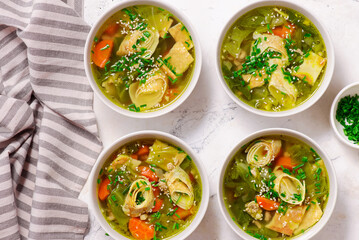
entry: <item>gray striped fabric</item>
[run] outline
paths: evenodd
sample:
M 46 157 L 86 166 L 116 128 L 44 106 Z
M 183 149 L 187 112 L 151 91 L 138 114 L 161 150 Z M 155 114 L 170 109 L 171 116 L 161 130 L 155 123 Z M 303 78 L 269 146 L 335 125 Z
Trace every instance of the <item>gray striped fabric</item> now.
M 82 12 L 82 0 L 0 0 L 0 7 L 0 209 L 0 239 L 82 239 L 88 223 L 87 205 L 77 198 L 102 147 L 97 134 L 96 120 L 92 108 L 93 94 L 87 82 L 83 68 L 83 49 L 89 28 L 81 18 Z

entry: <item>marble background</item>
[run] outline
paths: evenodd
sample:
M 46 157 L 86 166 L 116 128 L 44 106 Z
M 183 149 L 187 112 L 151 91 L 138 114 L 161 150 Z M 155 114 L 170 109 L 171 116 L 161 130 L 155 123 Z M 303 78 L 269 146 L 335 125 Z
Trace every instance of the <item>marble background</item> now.
M 313 238 L 320 240 L 335 240 L 358 239 L 359 233 L 358 217 L 359 213 L 359 151 L 350 148 L 338 141 L 331 128 L 329 120 L 330 106 L 335 96 L 344 86 L 359 80 L 359 49 L 358 45 L 359 0 L 300 0 L 301 4 L 312 11 L 326 26 L 334 43 L 336 59 L 336 65 L 332 81 L 327 91 L 317 103 L 309 109 L 294 116 L 274 119 L 255 115 L 239 107 L 226 95 L 219 82 L 214 68 L 215 62 L 215 48 L 219 33 L 226 22 L 241 6 L 253 1 L 237 0 L 166 0 L 171 1 L 191 19 L 198 32 L 203 54 L 203 65 L 199 82 L 191 95 L 182 105 L 172 112 L 164 116 L 147 120 L 136 120 L 122 116 L 112 111 L 95 97 L 94 108 L 97 117 L 100 134 L 104 146 L 111 144 L 114 140 L 124 135 L 135 131 L 151 129 L 163 131 L 173 134 L 187 142 L 199 155 L 201 159 L 205 164 L 211 185 L 210 200 L 208 210 L 201 224 L 188 239 L 192 240 L 213 239 L 239 239 L 226 223 L 219 210 L 217 199 L 216 186 L 220 167 L 225 157 L 238 141 L 248 134 L 264 128 L 281 127 L 297 130 L 309 136 L 319 143 L 329 155 L 334 164 L 337 175 L 339 188 L 337 204 L 331 219 L 321 232 Z M 121 0 L 85 0 L 84 17 L 91 26 L 103 12 L 112 5 Z M 90 212 L 90 227 L 85 239 L 112 239 L 102 230 Z M 86 202 L 88 197 L 88 187 L 85 186 L 80 197 Z

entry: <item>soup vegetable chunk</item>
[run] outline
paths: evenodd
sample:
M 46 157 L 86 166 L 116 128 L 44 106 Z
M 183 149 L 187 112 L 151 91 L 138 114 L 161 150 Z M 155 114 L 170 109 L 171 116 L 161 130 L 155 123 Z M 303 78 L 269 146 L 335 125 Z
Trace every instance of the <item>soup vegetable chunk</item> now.
M 229 87 L 236 96 L 244 102 L 253 107 L 267 111 L 284 111 L 295 107 L 310 98 L 320 85 L 324 74 L 326 63 L 326 50 L 324 42 L 319 32 L 312 22 L 299 12 L 283 7 L 267 6 L 254 9 L 239 18 L 230 29 L 224 39 L 221 52 L 221 61 L 222 73 Z
M 160 109 L 175 101 L 185 90 L 191 79 L 195 63 L 194 45 L 190 34 L 185 25 L 167 10 L 157 7 L 145 5 L 139 5 L 123 9 L 112 16 L 103 24 L 94 38 L 91 57 L 93 75 L 100 89 L 110 100 L 119 106 L 131 111 L 140 112 L 152 111 Z
M 224 182 L 224 198 L 225 204 L 234 222 L 250 235 L 262 240 L 289 239 L 303 233 L 319 221 L 325 208 L 329 194 L 329 178 L 323 161 L 313 148 L 296 139 L 285 136 L 268 136 L 263 138 L 259 138 L 242 147 L 235 155 L 227 167 Z
M 180 149 L 165 142 L 155 139 L 146 139 L 129 143 L 119 148 L 105 163 L 98 176 L 98 194 L 100 209 L 103 215 L 112 228 L 128 238 L 141 240 L 162 239 L 176 235 L 186 228 L 193 220 L 199 208 L 202 191 L 200 175 L 194 163 L 188 155 Z

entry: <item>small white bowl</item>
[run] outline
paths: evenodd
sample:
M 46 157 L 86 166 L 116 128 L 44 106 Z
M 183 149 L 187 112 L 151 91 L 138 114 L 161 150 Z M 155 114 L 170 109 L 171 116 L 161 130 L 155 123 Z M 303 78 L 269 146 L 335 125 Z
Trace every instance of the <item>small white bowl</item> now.
M 225 91 L 233 101 L 243 108 L 253 113 L 264 116 L 271 117 L 283 117 L 293 115 L 303 111 L 312 106 L 316 102 L 317 102 L 324 93 L 329 85 L 333 74 L 335 62 L 333 45 L 330 37 L 326 29 L 312 12 L 301 6 L 289 1 L 281 0 L 262 0 L 253 2 L 243 7 L 235 14 L 230 18 L 225 26 L 222 30 L 217 44 L 216 55 L 216 68 L 219 79 Z M 327 61 L 326 70 L 322 80 L 322 82 L 318 88 L 311 97 L 301 104 L 291 109 L 277 112 L 268 111 L 257 109 L 245 103 L 236 96 L 228 86 L 223 77 L 220 58 L 222 45 L 225 35 L 235 22 L 244 14 L 256 8 L 264 6 L 280 6 L 289 8 L 298 11 L 308 18 L 317 28 L 321 34 L 326 47 L 327 55 Z
M 120 138 L 111 145 L 102 151 L 97 160 L 92 170 L 89 183 L 90 185 L 90 199 L 89 206 L 102 228 L 113 238 L 119 240 L 127 240 L 128 238 L 114 230 L 105 219 L 100 210 L 97 192 L 97 180 L 100 171 L 108 157 L 117 149 L 125 144 L 136 140 L 153 138 L 165 141 L 179 147 L 189 155 L 194 162 L 200 174 L 202 185 L 202 197 L 198 211 L 195 217 L 190 224 L 180 233 L 172 237 L 165 239 L 177 240 L 181 240 L 187 237 L 195 230 L 202 220 L 206 212 L 209 200 L 209 184 L 205 168 L 195 152 L 189 145 L 180 139 L 170 134 L 158 131 L 147 130 L 145 131 L 141 131 L 129 134 Z
M 344 127 L 336 120 L 336 113 L 339 101 L 344 97 L 349 95 L 354 96 L 352 95 L 358 94 L 359 96 L 359 83 L 352 83 L 341 90 L 337 95 L 332 104 L 330 114 L 330 119 L 331 125 L 336 135 L 340 141 L 349 146 L 356 149 L 359 149 L 359 144 L 355 144 L 346 137 L 343 131 Z
M 85 71 L 88 79 L 93 90 L 103 103 L 115 111 L 126 116 L 136 118 L 148 118 L 157 117 L 167 113 L 173 110 L 183 103 L 189 96 L 195 87 L 198 81 L 202 65 L 202 54 L 197 33 L 194 28 L 189 19 L 184 13 L 173 6 L 175 4 L 168 3 L 167 1 L 155 0 L 127 0 L 114 5 L 103 14 L 92 27 L 87 39 L 84 50 L 84 57 Z M 190 33 L 194 44 L 195 54 L 195 66 L 192 77 L 186 87 L 178 98 L 167 106 L 159 109 L 147 112 L 132 112 L 117 105 L 110 100 L 102 93 L 93 76 L 91 66 L 91 49 L 94 37 L 104 22 L 117 12 L 127 7 L 135 5 L 149 5 L 164 8 L 170 12 L 184 24 Z
M 336 203 L 338 187 L 337 186 L 337 181 L 334 169 L 332 163 L 327 155 L 316 142 L 307 136 L 299 132 L 293 130 L 282 128 L 268 128 L 270 129 L 261 130 L 254 133 L 250 135 L 239 141 L 239 142 L 228 155 L 223 164 L 220 172 L 218 190 L 218 199 L 221 211 L 226 221 L 235 232 L 238 235 L 245 240 L 257 240 L 257 238 L 252 237 L 240 228 L 232 219 L 225 205 L 223 197 L 223 185 L 224 175 L 228 165 L 236 153 L 246 144 L 257 138 L 266 136 L 271 135 L 280 135 L 289 136 L 298 139 L 312 147 L 319 155 L 324 161 L 329 178 L 329 184 L 330 188 L 329 193 L 329 198 L 323 215 L 319 221 L 312 227 L 299 236 L 295 237 L 296 240 L 306 240 L 311 238 L 319 232 L 325 225 L 331 216 L 334 209 Z

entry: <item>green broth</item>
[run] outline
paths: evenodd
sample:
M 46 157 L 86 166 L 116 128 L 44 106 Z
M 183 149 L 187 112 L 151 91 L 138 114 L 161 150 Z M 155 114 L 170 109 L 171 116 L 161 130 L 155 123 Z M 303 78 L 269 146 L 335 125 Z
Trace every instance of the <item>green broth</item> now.
M 164 108 L 178 99 L 184 92 L 188 86 L 193 75 L 195 64 L 195 49 L 193 45 L 191 36 L 187 29 L 178 18 L 166 10 L 158 7 L 146 5 L 137 5 L 120 10 L 109 18 L 101 27 L 94 38 L 91 56 L 92 62 L 92 73 L 98 86 L 106 97 L 118 106 L 131 111 L 140 112 L 147 112 L 156 111 Z M 176 73 L 176 65 L 168 64 L 166 56 L 175 45 L 181 41 L 173 37 L 169 31 L 179 24 L 182 24 L 181 33 L 186 32 L 189 38 L 182 44 L 187 48 L 191 43 L 191 48 L 186 50 L 193 60 L 183 73 Z M 152 86 L 157 84 L 147 83 L 146 91 L 152 91 L 143 95 L 161 95 L 147 101 L 142 98 L 136 106 L 135 97 L 131 97 L 130 86 L 134 83 L 139 82 L 138 89 L 157 73 L 160 74 L 166 83 L 162 84 L 161 89 L 156 89 Z M 113 46 L 109 60 L 104 67 L 100 67 L 94 63 L 95 46 L 102 41 L 108 39 L 113 40 Z M 145 32 L 152 31 L 157 35 L 145 34 L 133 46 L 134 49 L 128 50 L 129 54 L 121 55 L 117 54 L 126 37 L 137 31 Z M 149 59 L 135 51 L 148 51 L 150 49 L 142 48 L 139 50 L 141 45 L 141 39 L 151 38 L 158 39 L 158 45 L 152 50 Z M 119 28 L 112 37 L 105 31 L 114 25 Z M 161 59 L 165 61 L 165 67 L 168 67 L 169 75 L 162 67 Z M 162 23 L 165 21 L 171 21 L 170 25 L 164 29 Z M 138 17 L 131 21 L 131 14 L 135 14 Z M 162 31 L 167 32 L 162 36 L 156 36 Z M 128 63 L 123 57 L 130 59 Z
M 224 179 L 223 188 L 224 201 L 227 209 L 234 222 L 247 233 L 259 239 L 289 239 L 301 234 L 317 222 L 315 220 L 311 226 L 301 228 L 301 221 L 306 217 L 305 213 L 315 206 L 315 209 L 320 208 L 319 212 L 324 212 L 328 200 L 329 192 L 329 178 L 323 161 L 319 155 L 309 146 L 298 140 L 291 137 L 280 135 L 275 135 L 256 139 L 242 147 L 235 155 L 230 162 L 226 170 Z M 281 197 L 277 191 L 280 181 L 276 183 L 276 179 L 283 179 L 280 174 L 289 174 L 299 180 L 305 188 L 305 196 L 302 196 L 301 203 L 288 202 L 284 201 L 282 197 L 286 197 L 284 192 Z M 247 160 L 252 148 L 263 142 L 271 142 L 273 139 L 281 142 L 280 152 L 275 156 L 275 160 L 271 160 L 268 164 L 260 167 L 252 165 L 261 161 L 261 154 L 254 155 L 254 162 L 249 162 Z M 279 230 L 272 227 L 272 222 L 275 216 L 279 216 L 279 219 L 293 209 L 299 209 L 304 213 L 298 221 L 299 225 L 293 228 L 292 234 L 283 234 L 289 229 L 283 230 L 287 223 L 285 220 L 279 224 L 283 229 Z M 275 201 L 279 207 L 276 211 L 275 209 L 266 210 L 261 206 L 257 205 L 261 214 L 261 218 L 251 215 L 248 204 L 258 204 L 258 196 Z M 291 171 L 286 165 L 282 169 L 283 164 L 279 166 L 279 159 L 289 157 L 294 167 Z M 310 219 L 307 214 L 306 222 Z M 298 195 L 294 195 L 298 199 Z
M 170 144 L 160 141 L 168 147 L 165 152 L 153 152 L 153 146 L 158 143 L 156 139 L 142 139 L 127 144 L 121 147 L 117 150 L 108 158 L 100 171 L 99 178 L 98 190 L 101 183 L 108 179 L 112 180 L 109 186 L 110 195 L 104 200 L 99 200 L 99 206 L 103 215 L 112 228 L 129 239 L 136 239 L 129 229 L 130 216 L 124 212 L 125 199 L 130 194 L 129 189 L 136 180 L 141 179 L 141 166 L 150 168 L 158 176 L 158 180 L 154 182 L 149 180 L 152 189 L 158 188 L 159 194 L 155 199 L 154 205 L 160 198 L 163 202 L 162 208 L 157 212 L 147 211 L 140 214 L 148 217 L 142 221 L 155 228 L 155 235 L 157 239 L 163 239 L 175 236 L 184 230 L 193 221 L 200 206 L 202 194 L 202 185 L 200 176 L 197 167 L 190 157 L 183 151 L 179 148 Z M 169 155 L 160 155 L 163 154 L 170 154 L 170 150 L 186 156 L 179 166 L 182 169 L 187 173 L 191 181 L 194 197 L 194 201 L 192 207 L 187 211 L 190 211 L 189 216 L 179 219 L 176 214 L 173 214 L 175 210 L 179 208 L 176 204 L 179 204 L 180 197 L 176 202 L 172 201 L 171 194 L 165 192 L 167 191 L 162 190 L 161 183 L 167 185 L 163 174 L 169 173 L 158 166 L 150 162 L 152 151 L 158 159 L 164 158 Z M 144 146 L 149 146 L 149 154 L 141 155 L 138 157 L 139 165 L 133 169 L 127 164 L 124 171 L 123 165 L 119 168 L 114 168 L 115 159 L 119 156 L 128 156 L 132 157 L 139 153 L 139 149 Z M 119 181 L 114 180 L 119 175 Z M 112 198 L 115 193 L 116 198 Z M 158 228 L 155 226 L 163 226 Z M 131 161 L 137 162 L 132 159 Z M 133 164 L 131 162 L 126 163 Z
M 221 63 L 222 73 L 228 86 L 237 97 L 247 104 L 258 109 L 268 111 L 283 111 L 291 109 L 301 104 L 310 98 L 320 86 L 326 69 L 326 48 L 320 33 L 311 21 L 302 14 L 292 9 L 275 6 L 267 6 L 254 9 L 240 17 L 229 29 L 222 43 L 221 56 Z M 308 71 L 305 67 L 310 58 L 321 59 L 314 70 Z M 281 38 L 285 51 L 281 51 L 277 44 L 266 38 Z M 267 53 L 273 53 L 277 56 L 270 56 L 265 59 L 259 57 Z M 270 46 L 265 49 L 259 49 L 261 44 Z M 274 58 L 280 59 L 279 64 Z M 253 50 L 259 50 L 258 54 Z

